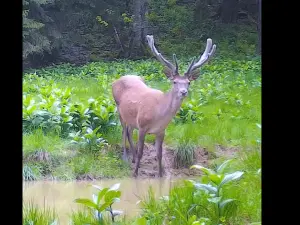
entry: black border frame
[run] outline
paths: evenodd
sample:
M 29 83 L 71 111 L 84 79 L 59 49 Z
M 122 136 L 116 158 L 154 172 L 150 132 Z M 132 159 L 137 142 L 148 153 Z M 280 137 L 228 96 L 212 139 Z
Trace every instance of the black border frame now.
M 298 84 L 294 81 L 297 72 L 288 71 L 292 65 L 291 61 L 295 59 L 288 50 L 295 50 L 297 39 L 295 37 L 297 24 L 290 29 L 287 24 L 297 20 L 289 17 L 297 16 L 297 12 L 292 12 L 292 7 L 297 8 L 292 2 L 282 2 L 276 5 L 276 1 L 270 1 L 262 0 L 262 7 L 262 224 L 292 224 L 288 222 L 295 215 L 292 211 L 295 206 L 279 203 L 280 199 L 294 200 L 298 190 L 295 182 L 298 170 L 294 170 L 290 166 L 295 165 L 291 161 L 294 157 L 293 137 L 287 132 L 288 129 L 279 126 L 291 124 L 295 126 L 296 118 L 293 114 L 284 115 L 288 109 L 297 105 L 297 99 L 290 98 L 298 95 L 292 91 L 297 91 L 297 87 L 293 88 L 291 84 Z M 2 117 L 2 131 L 7 136 L 1 140 L 7 144 L 2 150 L 2 162 L 9 161 L 1 164 L 2 168 L 2 188 L 8 189 L 3 194 L 6 212 L 1 220 L 8 220 L 10 224 L 22 224 L 22 205 L 23 201 L 21 192 L 15 191 L 22 183 L 22 92 L 22 12 L 22 4 L 20 0 L 17 4 L 2 7 L 9 12 L 8 16 L 2 12 L 2 38 L 7 39 L 2 42 L 2 48 L 7 47 L 2 55 L 5 60 L 4 68 L 9 70 L 2 70 L 2 82 L 7 88 L 2 88 L 2 105 L 1 109 Z M 288 94 L 282 101 L 281 94 Z M 293 6 L 287 9 L 283 6 Z M 293 107 L 292 112 L 298 112 Z M 20 205 L 20 212 L 16 209 Z M 291 123 L 285 119 L 291 119 Z M 289 137 L 283 137 L 286 133 Z M 288 175 L 292 176 L 289 181 Z M 9 1 L 3 3 L 14 3 Z M 279 11 L 275 10 L 277 5 Z

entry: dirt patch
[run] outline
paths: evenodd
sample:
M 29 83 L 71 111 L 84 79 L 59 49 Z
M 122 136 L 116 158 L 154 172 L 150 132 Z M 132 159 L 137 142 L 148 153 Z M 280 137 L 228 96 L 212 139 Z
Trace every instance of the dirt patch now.
M 173 165 L 174 165 L 174 151 L 170 147 L 163 145 L 163 151 L 162 162 L 164 171 L 163 172 L 163 177 L 184 177 L 200 175 L 201 173 L 200 171 L 193 169 L 185 168 L 175 169 Z M 153 144 L 145 143 L 142 160 L 141 159 L 138 177 L 141 178 L 153 178 L 158 177 L 158 165 L 155 148 Z M 194 164 L 198 164 L 204 166 L 208 166 L 211 158 L 227 157 L 232 157 L 238 149 L 232 148 L 225 148 L 221 146 L 216 146 L 216 152 L 212 157 L 212 153 L 203 148 L 198 147 L 195 151 L 195 157 Z M 132 163 L 131 164 L 132 173 L 134 170 L 136 164 Z M 131 163 L 132 156 L 131 152 L 128 152 Z

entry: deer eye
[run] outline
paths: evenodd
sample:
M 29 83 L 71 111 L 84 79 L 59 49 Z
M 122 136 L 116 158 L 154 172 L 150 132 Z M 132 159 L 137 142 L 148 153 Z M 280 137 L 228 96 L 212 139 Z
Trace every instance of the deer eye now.
M 176 81 L 175 81 L 172 83 L 176 84 Z
M 188 85 L 190 85 L 190 82 L 188 82 Z

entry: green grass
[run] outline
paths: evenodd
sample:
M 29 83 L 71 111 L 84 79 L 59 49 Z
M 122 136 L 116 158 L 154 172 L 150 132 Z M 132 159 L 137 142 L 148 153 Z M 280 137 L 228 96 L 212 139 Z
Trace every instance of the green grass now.
M 120 159 L 118 149 L 107 148 L 105 153 L 89 153 L 84 150 L 79 149 L 75 146 L 70 145 L 70 141 L 59 137 L 59 135 L 51 133 L 49 134 L 45 134 L 40 130 L 36 130 L 31 133 L 23 135 L 23 148 L 24 156 L 23 165 L 23 176 L 24 180 L 38 180 L 44 177 L 48 177 L 52 179 L 65 180 L 83 179 L 88 177 L 93 178 L 118 178 L 128 176 L 130 170 L 129 165 L 125 163 Z M 38 161 L 38 156 L 42 154 L 46 154 L 47 158 L 43 157 Z
M 43 209 L 40 208 L 31 201 L 27 203 L 24 203 L 23 206 L 23 223 L 21 224 L 28 225 L 47 225 L 56 224 L 53 222 L 57 221 L 57 215 L 54 209 L 44 207 Z
M 163 67 L 159 62 L 151 60 L 130 61 L 123 60 L 116 62 L 97 62 L 78 67 L 66 64 L 42 69 L 25 73 L 23 85 L 23 149 L 25 162 L 31 168 L 42 167 L 42 176 L 51 175 L 58 179 L 73 179 L 84 174 L 89 174 L 96 177 L 113 177 L 126 176 L 130 169 L 119 160 L 120 148 L 122 141 L 121 127 L 119 121 L 111 91 L 111 82 L 125 74 L 137 74 L 144 77 L 146 81 L 151 87 L 166 91 L 171 87 L 171 83 L 166 78 L 162 71 Z M 178 113 L 166 130 L 165 143 L 175 149 L 178 166 L 190 165 L 191 154 L 188 148 L 181 148 L 182 144 L 189 143 L 195 146 L 205 147 L 211 152 L 215 151 L 217 145 L 242 149 L 255 149 L 260 146 L 261 132 L 259 126 L 261 122 L 261 86 L 260 63 L 259 59 L 239 60 L 224 60 L 216 58 L 202 69 L 200 78 L 192 82 L 188 97 L 183 103 Z M 26 162 L 26 157 L 31 154 L 36 154 L 37 150 L 47 152 L 51 157 L 51 166 L 40 165 L 42 162 Z M 181 59 L 180 70 L 183 71 L 188 66 L 189 58 Z M 86 128 L 93 130 L 99 127 L 97 136 L 88 134 Z M 146 142 L 154 143 L 155 135 L 146 135 Z M 109 149 L 118 149 L 114 155 L 108 156 Z M 102 158 L 108 157 L 101 167 L 97 163 Z M 106 144 L 100 144 L 96 141 L 99 137 L 104 139 Z M 77 132 L 77 139 L 69 135 Z M 136 130 L 133 136 L 135 142 L 137 138 Z
M 59 152 L 60 152 L 64 149 L 66 149 L 68 145 L 67 141 L 59 137 L 59 135 L 54 133 L 50 133 L 46 135 L 44 134 L 42 130 L 38 129 L 36 130 L 35 130 L 31 133 L 27 133 L 23 134 L 23 152 L 25 156 L 37 150 L 44 150 L 48 152 L 53 154 Z

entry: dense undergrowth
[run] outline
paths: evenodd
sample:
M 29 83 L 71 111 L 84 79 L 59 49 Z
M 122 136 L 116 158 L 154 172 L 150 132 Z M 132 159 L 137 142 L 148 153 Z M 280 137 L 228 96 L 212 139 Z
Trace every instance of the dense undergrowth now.
M 100 62 L 87 64 L 81 67 L 64 64 L 33 71 L 27 71 L 23 76 L 23 159 L 24 163 L 23 176 L 25 180 L 35 180 L 43 178 L 68 180 L 86 178 L 120 177 L 130 175 L 130 166 L 120 160 L 121 129 L 111 91 L 111 82 L 125 74 L 137 74 L 144 77 L 147 83 L 152 87 L 167 91 L 171 85 L 162 72 L 162 65 L 155 61 L 122 61 L 110 63 Z M 213 62 L 205 66 L 201 71 L 201 77 L 191 84 L 189 95 L 182 105 L 179 112 L 167 128 L 166 133 L 165 143 L 175 149 L 176 158 L 178 166 L 191 166 L 193 146 L 206 147 L 210 152 L 215 150 L 216 145 L 252 149 L 260 146 L 260 116 L 261 87 L 260 64 L 259 59 L 245 60 L 225 60 L 216 58 Z M 180 70 L 184 72 L 190 59 L 184 59 L 180 64 Z M 155 137 L 148 135 L 146 141 L 153 141 Z

